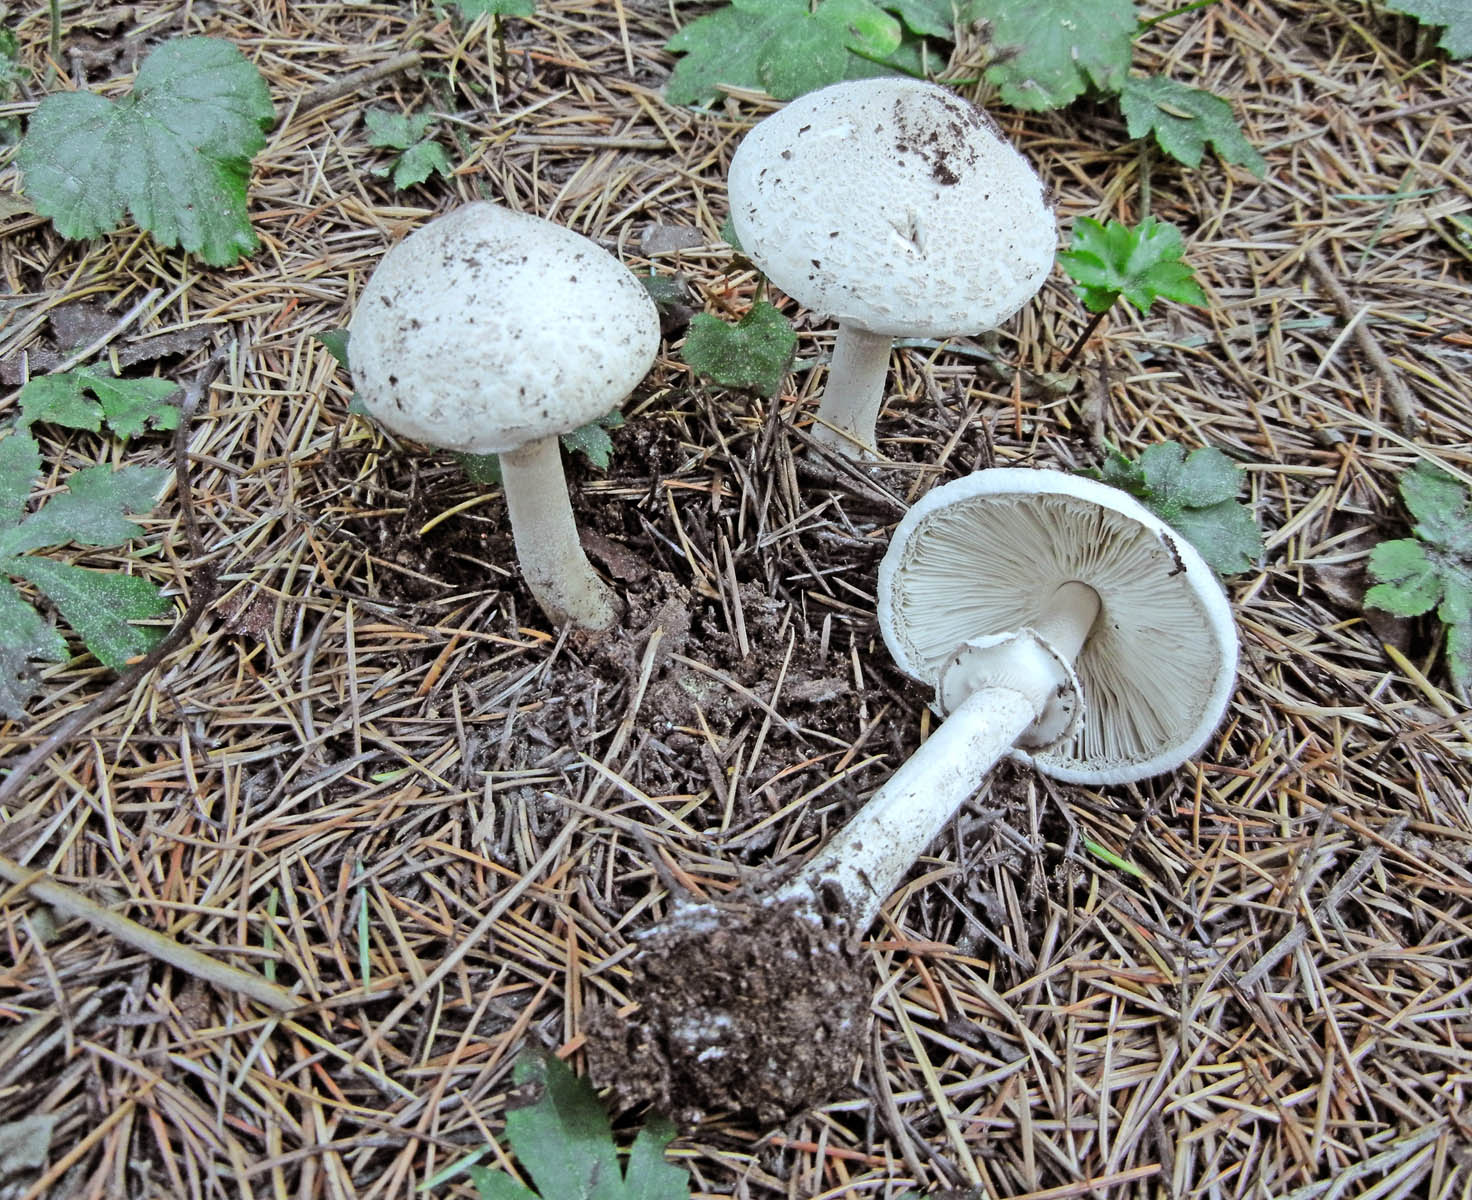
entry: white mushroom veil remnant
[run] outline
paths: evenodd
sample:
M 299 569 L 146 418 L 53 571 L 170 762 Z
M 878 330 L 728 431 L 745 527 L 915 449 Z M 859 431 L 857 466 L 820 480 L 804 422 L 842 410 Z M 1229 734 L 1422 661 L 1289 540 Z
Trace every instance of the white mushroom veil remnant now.
M 875 419 L 882 403 L 891 339 L 900 336 L 945 337 L 993 329 L 1034 296 L 1055 260 L 1055 219 L 1037 174 L 982 111 L 941 86 L 911 79 L 881 78 L 836 84 L 804 95 L 753 127 L 732 159 L 728 182 L 731 219 L 743 251 L 790 297 L 839 321 L 838 341 L 813 432 L 816 439 L 851 457 L 875 457 Z
M 449 450 L 500 454 L 504 491 L 522 573 L 539 606 L 554 620 L 593 630 L 607 629 L 617 620 L 621 606 L 590 565 L 576 535 L 557 438 L 610 412 L 650 370 L 659 344 L 658 313 L 643 286 L 619 261 L 587 238 L 549 221 L 481 202 L 468 204 L 425 225 L 386 253 L 360 298 L 349 326 L 354 385 L 367 412 L 397 434 Z

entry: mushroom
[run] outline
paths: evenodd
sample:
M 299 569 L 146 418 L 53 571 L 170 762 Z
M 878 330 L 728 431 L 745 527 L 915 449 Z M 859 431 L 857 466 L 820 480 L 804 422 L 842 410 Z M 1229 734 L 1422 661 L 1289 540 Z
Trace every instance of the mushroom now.
M 994 329 L 1037 292 L 1055 260 L 1056 234 L 1053 212 L 1037 174 L 981 110 L 939 85 L 905 78 L 879 78 L 835 84 L 803 95 L 754 126 L 731 159 L 728 182 L 731 220 L 743 251 L 778 287 L 808 308 L 835 317 L 840 323 L 829 374 L 812 433 L 819 442 L 851 457 L 877 458 L 875 430 L 893 337 L 945 337 Z
M 811 897 L 830 908 L 839 897 L 855 929 L 866 928 L 904 873 L 1002 755 L 1011 755 L 1062 781 L 1099 785 L 1134 781 L 1173 769 L 1201 749 L 1225 711 L 1234 683 L 1238 643 L 1230 607 L 1215 574 L 1190 544 L 1126 493 L 1085 478 L 1052 471 L 1003 468 L 980 471 L 930 491 L 902 520 L 879 569 L 877 618 L 886 643 L 902 670 L 936 688 L 936 705 L 946 720 L 779 897 Z
M 608 629 L 621 615 L 618 601 L 593 570 L 579 541 L 563 472 L 558 438 L 607 413 L 626 397 L 652 365 L 660 336 L 657 310 L 637 278 L 612 256 L 585 237 L 551 222 L 486 202 L 464 205 L 413 232 L 384 256 L 360 298 L 349 326 L 354 385 L 366 410 L 396 434 L 453 451 L 500 455 L 503 488 L 519 561 L 528 587 L 548 618 L 595 631 Z
M 612 1083 L 629 1060 L 645 1064 L 619 1085 L 626 1098 L 668 1103 L 686 1117 L 712 1107 L 751 1107 L 770 1118 L 802 1101 L 819 1103 L 842 1081 L 860 1042 L 869 989 L 841 985 L 842 973 L 858 971 L 856 956 L 843 956 L 929 843 L 1003 755 L 1017 755 L 1054 778 L 1096 784 L 1127 782 L 1170 770 L 1201 749 L 1224 712 L 1234 684 L 1237 638 L 1228 602 L 1214 574 L 1193 548 L 1130 496 L 1103 484 L 1053 471 L 1004 468 L 981 471 L 932 490 L 902 520 L 879 570 L 879 626 L 895 659 L 906 672 L 934 687 L 945 721 L 796 876 L 739 908 L 730 901 L 677 904 L 672 919 L 644 936 L 632 969 L 644 1012 L 624 1024 L 601 1018 L 589 1060 Z M 705 1012 L 682 1011 L 666 994 L 674 963 L 694 977 L 718 980 L 697 993 Z M 803 1078 L 794 1078 L 795 1048 L 816 1040 L 823 1050 Z M 782 1063 L 781 1092 L 760 1069 L 765 1061 Z M 754 997 L 777 996 L 780 1012 L 761 1012 Z M 774 923 L 793 930 L 770 955 Z M 813 1029 L 778 1028 L 806 1018 Z M 650 1079 L 652 1060 L 664 1074 Z

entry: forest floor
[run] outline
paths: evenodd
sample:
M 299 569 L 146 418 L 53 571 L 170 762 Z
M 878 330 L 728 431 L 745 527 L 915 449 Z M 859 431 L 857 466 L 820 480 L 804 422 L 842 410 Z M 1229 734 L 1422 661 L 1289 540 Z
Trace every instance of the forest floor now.
M 595 562 L 630 604 L 619 630 L 596 639 L 551 628 L 518 578 L 500 494 L 470 484 L 452 458 L 399 442 L 349 411 L 350 384 L 314 334 L 342 326 L 383 251 L 436 214 L 481 197 L 576 228 L 641 272 L 684 278 L 694 309 L 738 319 L 759 284 L 720 237 L 730 152 L 772 102 L 740 93 L 702 112 L 665 103 L 677 6 L 643 0 L 539 0 L 534 17 L 506 21 L 504 65 L 489 28 L 427 4 L 141 3 L 64 4 L 63 77 L 116 96 L 150 48 L 185 32 L 227 38 L 263 71 L 281 118 L 254 165 L 249 210 L 263 246 L 235 268 L 210 268 L 133 230 L 69 244 L 29 208 L 5 169 L 0 356 L 7 392 L 82 341 L 186 385 L 221 346 L 226 358 L 188 426 L 187 498 L 171 487 L 132 548 L 64 555 L 149 576 L 186 605 L 208 581 L 219 590 L 178 649 L 5 792 L 0 849 L 29 873 L 0 899 L 0 1125 L 49 1113 L 49 1149 L 33 1167 L 0 1152 L 0 1197 L 398 1198 L 502 1132 L 517 1053 L 543 1045 L 580 1067 L 589 1010 L 625 1004 L 635 935 L 670 908 L 669 883 L 713 897 L 810 854 L 925 737 L 930 696 L 892 663 L 875 626 L 875 571 L 899 516 L 935 485 L 985 466 L 1097 467 L 1105 439 L 1132 455 L 1160 440 L 1220 447 L 1236 461 L 1267 546 L 1258 568 L 1226 580 L 1242 639 L 1239 684 L 1224 725 L 1195 762 L 1143 784 L 1095 790 L 1003 765 L 934 844 L 863 943 L 873 985 L 867 1046 L 839 1096 L 774 1128 L 742 1113 L 710 1116 L 672 1146 L 698 1197 L 896 1198 L 908 1189 L 980 1196 L 1462 1196 L 1472 1188 L 1472 718 L 1449 684 L 1435 619 L 1396 620 L 1362 607 L 1367 551 L 1408 528 L 1396 481 L 1422 459 L 1472 479 L 1472 254 L 1456 218 L 1472 211 L 1472 67 L 1451 63 L 1412 22 L 1357 0 L 1228 0 L 1172 19 L 1138 42 L 1136 65 L 1227 96 L 1268 167 L 1260 178 L 1209 155 L 1192 170 L 1130 140 L 1114 107 L 1085 99 L 1060 112 L 1022 113 L 969 86 L 1054 189 L 1064 236 L 1081 215 L 1176 223 L 1210 303 L 1113 311 L 1087 344 L 1075 388 L 1038 388 L 1087 320 L 1061 270 L 997 337 L 896 350 L 880 433 L 886 464 L 842 469 L 804 453 L 832 325 L 773 292 L 799 333 L 796 365 L 773 400 L 711 389 L 681 362 L 676 320 L 654 371 L 627 402 L 608 470 L 569 458 L 574 504 Z M 38 900 L 46 882 L 295 992 L 296 1008 L 279 1014 Z M 455 174 L 395 192 L 361 120 L 365 107 L 437 111 Z M 48 668 L 26 719 L 0 724 L 0 753 L 12 765 L 98 695 L 113 676 L 77 645 L 72 662 Z M 175 465 L 168 436 L 117 441 L 54 428 L 40 435 L 55 476 L 92 461 Z M 44 90 L 48 17 L 36 4 L 14 24 L 33 80 L 7 111 L 23 116 Z M 325 103 L 321 88 L 412 51 L 419 60 Z M 947 74 L 965 78 L 982 39 L 963 36 Z M 473 1196 L 463 1176 L 432 1193 Z

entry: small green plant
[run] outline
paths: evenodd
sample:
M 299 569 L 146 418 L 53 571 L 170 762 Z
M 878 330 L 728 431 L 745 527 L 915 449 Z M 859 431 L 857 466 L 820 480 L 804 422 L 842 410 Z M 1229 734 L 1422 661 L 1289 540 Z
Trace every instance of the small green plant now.
M 1389 11 L 1411 16 L 1424 25 L 1443 26 L 1443 32 L 1438 44 L 1455 60 L 1472 56 L 1472 6 L 1465 0 L 1387 0 L 1386 7 Z
M 969 0 L 970 18 L 989 23 L 992 61 L 985 71 L 986 79 L 998 88 L 1001 99 L 1011 106 L 1034 111 L 1066 106 L 1092 87 L 1102 92 L 1117 92 L 1128 72 L 1138 25 L 1133 0 Z
M 453 4 L 467 21 L 473 20 L 483 15 L 489 15 L 496 19 L 505 16 L 530 17 L 535 12 L 535 0 L 452 0 Z
M 39 421 L 98 432 L 105 426 L 123 438 L 149 428 L 168 429 L 178 424 L 178 409 L 165 401 L 179 389 L 168 381 L 156 379 L 120 380 L 97 367 L 84 367 L 29 382 L 18 395 L 21 413 L 16 429 L 0 438 L 0 712 L 15 719 L 24 715 L 24 704 L 36 691 L 32 662 L 66 660 L 66 638 L 27 601 L 10 579 L 25 580 L 47 598 L 99 662 L 117 671 L 153 645 L 159 633 L 133 622 L 159 617 L 171 604 L 149 580 L 62 562 L 35 553 L 72 543 L 89 547 L 116 547 L 144 534 L 126 515 L 149 511 L 170 474 L 164 469 L 88 467 L 72 473 L 63 490 L 32 509 L 32 494 L 43 474 L 40 446 L 29 427 Z
M 1162 150 L 1187 166 L 1199 167 L 1208 144 L 1228 163 L 1241 164 L 1260 176 L 1266 169 L 1266 161 L 1241 132 L 1228 102 L 1213 94 L 1161 76 L 1131 76 L 1119 88 L 1119 103 L 1131 138 L 1140 139 L 1152 134 Z
M 45 98 L 33 114 L 18 157 L 26 194 L 64 237 L 81 240 L 114 230 L 129 214 L 163 246 L 180 246 L 214 266 L 230 265 L 259 245 L 245 209 L 251 157 L 262 148 L 275 112 L 265 83 L 257 69 L 229 43 L 206 37 L 187 37 L 163 43 L 140 66 L 131 93 L 117 102 L 89 92 L 66 92 Z
M 1364 604 L 1406 618 L 1435 610 L 1446 631 L 1445 656 L 1453 685 L 1464 698 L 1472 691 L 1472 496 L 1453 476 L 1422 460 L 1400 478 L 1399 493 L 1414 521 L 1411 537 L 1380 542 L 1371 552 L 1367 571 L 1377 582 L 1365 592 Z
M 1078 286 L 1074 291 L 1093 315 L 1063 359 L 1060 370 L 1070 365 L 1107 312 L 1122 296 L 1142 312 L 1148 312 L 1158 297 L 1202 307 L 1207 299 L 1196 281 L 1193 268 L 1181 261 L 1185 243 L 1178 228 L 1148 215 L 1134 228 L 1112 219 L 1106 225 L 1090 218 L 1078 219 L 1070 249 L 1059 254 L 1059 263 Z
M 1086 473 L 1132 495 L 1181 534 L 1199 551 L 1203 559 L 1220 574 L 1234 574 L 1252 569 L 1262 554 L 1263 542 L 1250 510 L 1235 499 L 1242 485 L 1244 472 L 1222 451 L 1207 446 L 1187 453 L 1178 443 L 1167 441 L 1147 447 L 1134 462 L 1114 447 L 1108 447 L 1103 467 Z
M 405 114 L 390 109 L 370 108 L 364 112 L 364 121 L 368 131 L 370 146 L 398 151 L 391 164 L 373 169 L 378 176 L 390 176 L 395 189 L 401 190 L 426 181 L 434 173 L 448 178 L 453 172 L 453 166 L 443 145 L 436 141 L 431 132 L 435 119 L 434 113 L 426 111 Z
M 676 1134 L 673 1126 L 663 1120 L 650 1121 L 636 1136 L 622 1171 L 610 1123 L 592 1087 L 549 1053 L 524 1053 L 515 1066 L 514 1079 L 519 1088 L 537 1090 L 537 1100 L 524 1107 L 511 1108 L 506 1117 L 506 1137 L 522 1166 L 537 1188 L 536 1194 L 504 1172 L 479 1165 L 480 1152 L 427 1180 L 421 1191 L 461 1174 L 468 1174 L 482 1200 L 546 1200 L 690 1200 L 687 1173 L 665 1160 L 664 1151 Z
M 758 300 L 738 323 L 732 326 L 709 314 L 701 313 L 693 316 L 681 353 L 682 360 L 694 370 L 722 387 L 748 391 L 766 397 L 775 396 L 792 361 L 796 345 L 796 333 L 782 313 L 767 301 Z

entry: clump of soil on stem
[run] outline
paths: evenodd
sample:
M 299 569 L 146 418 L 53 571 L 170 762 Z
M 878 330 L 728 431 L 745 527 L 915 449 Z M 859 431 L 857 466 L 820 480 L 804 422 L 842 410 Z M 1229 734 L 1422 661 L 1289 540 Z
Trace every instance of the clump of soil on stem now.
M 645 934 L 633 964 L 632 994 L 641 1002 L 638 1010 L 625 1018 L 608 1007 L 590 1014 L 587 1051 L 590 1074 L 601 1085 L 612 1086 L 620 1101 L 628 1105 L 646 1103 L 687 1125 L 717 1111 L 751 1112 L 763 1123 L 777 1123 L 798 1110 L 827 1101 L 846 1084 L 861 1049 L 871 991 L 846 919 L 818 913 L 810 904 L 757 903 L 684 904 L 670 920 Z

